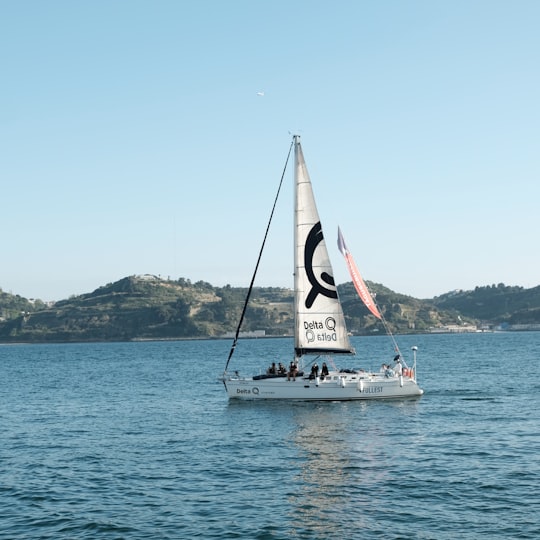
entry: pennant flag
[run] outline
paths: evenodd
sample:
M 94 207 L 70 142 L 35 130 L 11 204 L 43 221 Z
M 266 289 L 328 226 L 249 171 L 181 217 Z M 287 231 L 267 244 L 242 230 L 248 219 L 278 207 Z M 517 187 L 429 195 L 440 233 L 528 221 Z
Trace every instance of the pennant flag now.
M 362 278 L 354 260 L 347 248 L 343 236 L 339 227 L 338 228 L 338 247 L 340 251 L 345 258 L 349 272 L 356 290 L 360 298 L 373 315 L 379 319 L 382 318 L 372 297 L 365 283 Z

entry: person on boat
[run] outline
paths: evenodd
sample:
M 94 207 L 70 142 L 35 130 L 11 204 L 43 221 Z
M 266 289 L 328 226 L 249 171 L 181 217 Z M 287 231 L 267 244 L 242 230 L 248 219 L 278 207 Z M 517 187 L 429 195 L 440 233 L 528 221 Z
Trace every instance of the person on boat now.
M 329 371 L 326 363 L 324 361 L 321 368 L 321 379 L 324 380 L 325 378 L 325 377 L 329 375 Z
M 268 368 L 267 373 L 267 374 L 272 375 L 276 375 L 277 373 L 276 365 L 274 361 L 271 366 Z
M 393 369 L 394 369 L 394 373 L 398 376 L 401 376 L 403 371 L 403 367 L 402 367 L 400 355 L 399 354 L 395 356 L 394 361 L 395 365 Z
M 279 362 L 278 367 L 278 375 L 286 375 L 286 369 L 283 363 Z
M 319 369 L 318 364 L 316 363 L 314 363 L 311 368 L 311 373 L 309 377 L 309 379 L 313 380 L 314 379 L 318 377 Z
M 380 373 L 384 375 L 385 377 L 389 377 L 393 376 L 393 372 L 389 365 L 388 365 L 384 363 L 381 366 Z
M 287 380 L 290 380 L 292 377 L 295 382 L 298 369 L 296 362 L 292 361 L 291 362 L 289 367 L 289 371 L 288 375 Z

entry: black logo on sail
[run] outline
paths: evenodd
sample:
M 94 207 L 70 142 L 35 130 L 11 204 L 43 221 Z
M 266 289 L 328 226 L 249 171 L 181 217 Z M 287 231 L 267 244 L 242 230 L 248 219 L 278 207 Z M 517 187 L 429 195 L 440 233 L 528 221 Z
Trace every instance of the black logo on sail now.
M 334 278 L 326 272 L 323 272 L 320 277 L 323 283 L 319 281 L 313 270 L 313 259 L 315 251 L 319 243 L 323 241 L 323 235 L 321 223 L 319 222 L 313 226 L 307 237 L 304 253 L 304 264 L 307 277 L 312 287 L 306 298 L 305 305 L 309 310 L 315 301 L 318 294 L 331 298 L 337 298 L 337 291 L 336 293 Z M 328 289 L 325 284 L 332 286 L 334 289 Z

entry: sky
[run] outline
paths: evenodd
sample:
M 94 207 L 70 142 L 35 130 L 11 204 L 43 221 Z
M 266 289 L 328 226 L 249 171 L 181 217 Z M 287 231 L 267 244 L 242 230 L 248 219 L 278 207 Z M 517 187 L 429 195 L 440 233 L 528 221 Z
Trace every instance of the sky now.
M 5 292 L 51 301 L 89 292 L 130 275 L 143 274 L 242 287 L 249 285 L 293 133 L 300 134 L 337 283 L 351 281 L 336 243 L 339 226 L 364 278 L 416 298 L 431 298 L 453 290 L 503 283 L 528 288 L 540 285 L 540 251 L 538 247 L 540 188 L 540 2 L 484 0 L 272 1 L 73 0 L 0 0 L 0 220 L 1 227 L 0 288 Z M 290 167 L 255 285 L 292 287 L 292 171 Z

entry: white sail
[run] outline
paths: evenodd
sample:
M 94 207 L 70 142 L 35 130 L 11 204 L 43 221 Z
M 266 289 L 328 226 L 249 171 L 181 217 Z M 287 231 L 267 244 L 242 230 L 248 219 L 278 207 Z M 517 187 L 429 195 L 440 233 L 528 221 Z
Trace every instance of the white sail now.
M 344 317 L 333 276 L 333 272 L 327 250 L 309 176 L 298 135 L 295 139 L 295 262 L 295 310 L 296 316 L 295 351 L 298 356 L 309 353 L 317 354 L 324 353 L 353 353 L 347 333 Z

